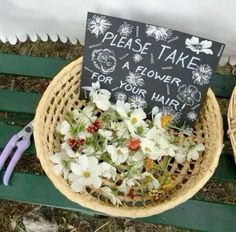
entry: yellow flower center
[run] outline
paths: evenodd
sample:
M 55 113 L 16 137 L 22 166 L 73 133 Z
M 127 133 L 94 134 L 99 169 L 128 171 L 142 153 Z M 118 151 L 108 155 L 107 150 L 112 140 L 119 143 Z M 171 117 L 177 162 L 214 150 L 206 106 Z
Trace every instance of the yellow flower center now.
M 122 153 L 123 152 L 119 149 L 117 149 L 117 155 L 121 155 Z
M 84 171 L 83 174 L 83 176 L 87 178 L 88 177 L 90 177 L 90 173 L 88 171 Z
M 161 117 L 161 127 L 163 127 L 167 126 L 172 119 L 172 116 L 168 115 L 165 115 Z
M 137 118 L 133 117 L 131 120 L 131 122 L 133 125 L 137 123 L 138 119 L 137 121 Z
M 146 147 L 144 148 L 145 152 L 151 152 L 151 149 L 148 147 Z

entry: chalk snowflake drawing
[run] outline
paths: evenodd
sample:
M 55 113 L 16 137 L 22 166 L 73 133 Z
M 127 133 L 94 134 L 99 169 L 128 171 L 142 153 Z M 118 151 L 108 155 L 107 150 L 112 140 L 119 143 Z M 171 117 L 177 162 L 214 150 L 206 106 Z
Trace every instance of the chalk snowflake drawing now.
M 93 15 L 91 19 L 88 19 L 87 28 L 91 33 L 95 35 L 96 38 L 98 38 L 98 36 L 105 33 L 108 28 L 112 25 L 106 18 L 107 17 L 103 16 Z
M 150 25 L 146 25 L 147 28 L 146 29 L 145 33 L 146 33 L 148 37 L 154 37 L 156 41 L 162 40 L 165 41 L 170 38 L 172 34 L 172 30 L 170 29 L 158 26 Z
M 133 60 L 135 63 L 135 64 L 140 62 L 143 58 L 140 54 L 136 53 L 133 55 Z
M 114 52 L 112 50 L 105 48 L 107 49 L 97 49 L 92 52 L 92 60 L 95 67 L 100 70 L 103 74 L 107 74 L 111 73 L 115 70 L 116 64 L 116 60 Z
M 173 107 L 169 106 L 164 106 L 159 110 L 161 111 L 163 115 L 167 115 L 172 117 L 173 122 L 178 123 L 180 120 L 182 113 L 180 112 L 176 112 Z
M 130 104 L 133 109 L 140 108 L 144 108 L 148 105 L 147 104 L 146 100 L 142 97 L 137 95 L 134 95 L 130 97 L 129 100 Z
M 187 113 L 187 118 L 191 121 L 195 121 L 196 120 L 198 115 L 197 114 L 195 111 L 191 111 Z
M 210 79 L 212 75 L 212 71 L 211 66 L 207 65 L 209 64 L 204 64 L 199 66 L 198 65 L 197 69 L 192 72 L 193 76 L 192 74 L 192 78 L 194 81 L 194 83 L 196 83 L 202 86 L 203 85 L 208 84 Z
M 195 86 L 191 85 L 188 86 L 184 84 L 178 88 L 178 92 L 177 97 L 181 102 L 184 102 L 184 104 L 189 106 L 193 106 L 195 101 L 198 102 L 200 102 L 201 98 L 201 93 Z
M 115 99 L 118 100 L 122 101 L 126 101 L 127 97 L 127 95 L 125 93 L 121 92 L 116 92 L 115 95 Z
M 126 37 L 130 36 L 131 33 L 132 35 L 133 26 L 132 26 L 125 21 L 123 24 L 121 24 L 118 30 L 118 32 L 120 35 L 121 36 Z
M 187 48 L 196 53 L 197 54 L 202 53 L 200 52 L 207 54 L 213 55 L 213 53 L 211 49 L 210 49 L 212 45 L 212 41 L 204 40 L 203 39 L 200 43 L 199 40 L 199 38 L 195 36 L 192 36 L 191 39 L 187 38 L 186 38 L 185 42 L 186 48 Z
M 130 75 L 126 76 L 126 82 L 131 85 L 136 86 L 142 86 L 144 85 L 144 81 L 142 77 L 140 77 L 142 76 L 138 74 L 133 72 L 129 72 L 129 74 Z

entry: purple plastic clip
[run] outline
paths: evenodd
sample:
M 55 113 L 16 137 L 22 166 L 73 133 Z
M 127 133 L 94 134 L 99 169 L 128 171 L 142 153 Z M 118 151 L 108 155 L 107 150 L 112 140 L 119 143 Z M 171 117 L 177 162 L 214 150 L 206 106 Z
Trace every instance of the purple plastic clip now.
M 7 167 L 3 177 L 3 183 L 4 185 L 8 185 L 10 177 L 17 163 L 21 157 L 24 151 L 28 149 L 31 143 L 30 139 L 33 132 L 33 121 L 30 122 L 30 123 L 26 125 L 23 129 L 16 134 L 10 139 L 2 152 L 0 156 L 0 172 L 8 157 L 12 154 L 12 155 L 12 157 Z M 13 154 L 11 153 L 14 151 L 12 150 L 15 150 Z

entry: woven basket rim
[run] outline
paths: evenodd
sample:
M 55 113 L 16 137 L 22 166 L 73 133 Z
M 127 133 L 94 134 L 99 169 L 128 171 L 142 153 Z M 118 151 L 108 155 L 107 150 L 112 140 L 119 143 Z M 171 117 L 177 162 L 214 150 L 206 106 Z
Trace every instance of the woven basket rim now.
M 228 125 L 228 129 L 229 137 L 231 141 L 232 148 L 233 148 L 235 163 L 236 165 L 236 131 L 232 132 L 233 130 L 233 128 L 231 120 L 236 114 L 236 84 L 234 88 L 235 89 L 233 89 L 229 104 L 228 109 L 227 117 Z
M 34 133 L 35 143 L 37 155 L 44 170 L 46 174 L 53 183 L 56 188 L 68 198 L 72 201 L 77 203 L 84 207 L 88 208 L 107 214 L 118 217 L 128 217 L 132 218 L 145 217 L 160 213 L 169 209 L 173 208 L 178 205 L 186 201 L 190 198 L 203 187 L 213 174 L 218 164 L 220 155 L 223 147 L 223 124 L 219 106 L 212 90 L 210 88 L 207 93 L 207 96 L 210 97 L 217 111 L 216 118 L 219 126 L 218 131 L 216 144 L 215 155 L 208 169 L 202 179 L 197 182 L 188 192 L 183 195 L 179 195 L 171 200 L 164 202 L 156 206 L 146 208 L 140 207 L 137 211 L 137 208 L 127 208 L 115 207 L 108 205 L 102 204 L 101 202 L 95 201 L 91 202 L 91 201 L 85 199 L 83 195 L 76 193 L 71 190 L 69 185 L 63 180 L 63 178 L 55 175 L 52 170 L 45 162 L 44 158 L 40 154 L 43 152 L 42 147 L 43 145 L 40 139 L 39 128 L 40 130 L 40 118 L 41 112 L 46 111 L 44 106 L 48 98 L 53 91 L 54 87 L 60 83 L 60 77 L 65 73 L 69 72 L 70 68 L 75 65 L 78 65 L 82 63 L 82 56 L 80 58 L 72 62 L 60 71 L 54 78 L 44 93 L 41 99 L 37 108 L 35 117 L 34 122 Z

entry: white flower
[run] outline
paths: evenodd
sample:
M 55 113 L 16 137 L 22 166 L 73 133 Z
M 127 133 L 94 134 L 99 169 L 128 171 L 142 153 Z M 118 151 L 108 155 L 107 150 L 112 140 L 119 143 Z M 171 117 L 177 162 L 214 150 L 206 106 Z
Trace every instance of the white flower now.
M 121 35 L 119 36 L 128 37 L 132 32 L 133 26 L 132 26 L 125 21 L 123 24 L 121 24 L 118 30 L 118 33 Z
M 70 163 L 71 161 L 70 157 L 68 156 L 66 152 L 58 152 L 60 153 L 56 153 L 50 156 L 49 158 L 54 164 L 52 168 L 53 172 L 57 175 L 59 175 L 63 174 L 64 179 L 68 179 Z
M 67 141 L 63 142 L 61 145 L 61 149 L 67 153 L 71 158 L 75 158 L 79 156 L 80 154 L 78 152 L 74 152 L 72 148 L 68 145 Z
M 94 157 L 88 157 L 85 155 L 80 155 L 76 163 L 71 163 L 71 168 L 72 172 L 69 176 L 69 180 L 72 182 L 71 187 L 75 192 L 81 192 L 85 186 L 93 185 L 96 188 L 100 188 L 102 184 L 102 181 L 100 177 L 101 173 L 101 169 L 98 164 L 98 160 Z
M 96 115 L 95 117 L 93 113 L 94 109 L 94 106 L 92 105 L 87 105 L 87 107 L 86 105 L 80 113 L 77 109 L 74 109 L 72 112 L 74 117 L 74 121 L 75 119 L 78 123 L 81 122 L 86 128 L 90 123 L 91 125 L 91 121 L 95 121 L 96 119 Z
M 141 75 L 136 73 L 130 72 L 129 71 L 129 75 L 126 76 L 126 82 L 131 85 L 136 86 L 142 86 L 144 85 L 144 81 Z
M 178 147 L 178 150 L 176 152 L 175 159 L 178 163 L 182 164 L 186 159 L 187 149 L 184 147 Z
M 118 99 L 115 105 L 112 105 L 112 107 L 120 116 L 121 117 L 124 119 L 127 119 L 128 117 L 127 113 L 128 114 L 131 110 L 131 107 L 129 103 L 119 100 Z
M 112 138 L 112 132 L 108 130 L 103 129 L 99 129 L 98 132 L 99 134 L 108 140 L 111 140 Z
M 132 154 L 131 160 L 135 162 L 140 162 L 138 161 L 144 160 L 145 156 L 143 152 L 140 150 L 139 150 L 135 152 L 133 156 Z
M 148 187 L 149 190 L 156 189 L 158 189 L 160 185 L 159 181 L 150 173 L 149 172 L 145 172 L 143 175 L 144 177 L 148 177 L 152 179 L 153 180 L 149 182 Z
M 100 82 L 98 81 L 96 82 L 94 82 L 90 85 L 92 86 L 83 86 L 82 88 L 90 92 L 90 96 L 94 96 L 92 95 L 100 91 Z
M 116 172 L 116 168 L 106 162 L 103 162 L 100 164 L 99 165 L 102 171 L 102 176 L 106 178 L 110 179 L 112 178 L 114 182 L 117 174 Z
M 62 135 L 64 135 L 64 140 L 68 139 L 71 135 L 70 134 L 71 127 L 69 123 L 68 122 L 64 120 L 63 122 L 62 120 L 62 123 L 58 125 L 56 129 L 57 129 L 58 132 Z
M 144 98 L 141 96 L 134 95 L 130 97 L 129 100 L 130 104 L 133 109 L 141 108 L 145 108 L 147 106 L 147 102 L 146 102 L 145 98 Z
M 108 198 L 112 203 L 114 205 L 122 205 L 122 203 L 119 198 L 115 195 L 109 187 L 105 186 L 106 187 L 102 187 L 101 190 L 102 191 L 104 196 Z
M 161 113 L 162 111 L 163 116 L 171 116 L 172 119 L 171 120 L 176 123 L 178 123 L 181 117 L 182 112 L 181 114 L 181 112 L 177 112 L 172 108 L 174 107 L 168 106 L 163 106 L 160 110 Z
M 162 157 L 159 157 L 159 155 L 157 147 L 155 145 L 154 141 L 151 140 L 146 138 L 141 138 L 140 141 L 141 141 L 140 145 L 142 152 L 150 157 L 152 157 L 150 158 L 154 160 L 158 160 Z
M 107 29 L 112 25 L 106 18 L 105 16 L 92 15 L 94 16 L 90 19 L 88 19 L 88 24 L 87 22 L 88 27 L 87 29 L 93 34 L 94 34 L 97 39 L 99 35 L 104 34 Z
M 110 99 L 110 95 L 111 95 L 109 91 L 105 90 L 100 90 L 99 93 L 97 93 L 93 94 L 92 99 L 93 97 L 93 102 L 97 107 L 99 109 L 103 111 L 107 111 L 110 108 L 111 104 L 109 100 Z
M 197 53 L 195 54 L 198 54 L 202 52 L 206 54 L 210 54 L 212 55 L 213 53 L 211 49 L 210 49 L 212 45 L 212 41 L 204 40 L 200 42 L 199 43 L 199 38 L 194 36 L 192 36 L 190 40 L 188 37 L 185 41 L 186 48 L 188 48 L 192 51 Z
M 147 27 L 145 32 L 149 38 L 149 36 L 150 36 L 154 37 L 156 41 L 162 40 L 165 41 L 172 35 L 172 30 L 170 29 L 158 26 L 151 25 L 147 25 L 145 26 Z
M 136 135 L 136 132 L 135 134 L 137 127 L 143 126 L 144 128 L 146 123 L 144 121 L 145 117 L 146 119 L 146 114 L 143 110 L 142 108 L 140 108 L 133 110 L 133 112 L 131 114 L 129 119 L 125 121 L 130 132 L 133 137 L 137 136 Z
M 202 86 L 209 83 L 209 79 L 210 80 L 212 75 L 212 71 L 211 67 L 207 64 L 203 64 L 205 65 L 201 65 L 196 68 L 197 69 L 192 71 L 193 76 L 192 74 L 192 78 L 194 81 L 194 83 L 196 83 Z
M 127 160 L 129 152 L 127 147 L 116 147 L 112 145 L 108 145 L 107 148 L 108 153 L 111 155 L 111 158 L 114 163 L 118 165 L 125 162 Z
M 87 155 L 88 156 L 95 156 L 93 155 L 97 153 L 97 151 L 95 152 L 95 150 L 93 146 L 87 145 L 87 147 L 86 145 L 84 149 L 83 147 L 82 153 Z
M 199 157 L 199 153 L 204 150 L 205 150 L 205 148 L 203 144 L 197 144 L 195 145 L 190 145 L 190 146 L 187 153 L 187 159 L 189 162 L 192 158 L 192 160 L 197 160 Z
M 135 63 L 135 64 L 140 62 L 143 58 L 140 54 L 136 53 L 133 55 L 133 60 Z

